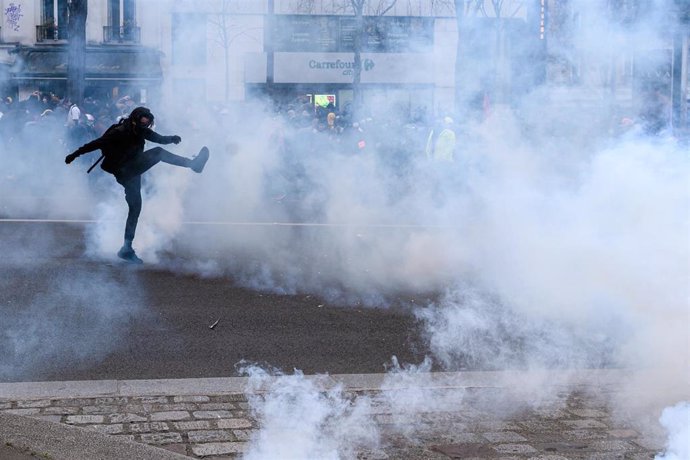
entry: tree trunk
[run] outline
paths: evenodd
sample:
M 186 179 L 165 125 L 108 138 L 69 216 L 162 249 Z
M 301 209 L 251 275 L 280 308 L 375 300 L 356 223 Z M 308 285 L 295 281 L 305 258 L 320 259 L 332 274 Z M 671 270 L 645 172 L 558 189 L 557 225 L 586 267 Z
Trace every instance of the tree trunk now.
M 267 9 L 268 7 L 267 22 L 265 30 L 267 68 L 266 91 L 270 98 L 274 97 L 275 69 L 274 31 L 275 29 L 275 4 L 274 0 L 268 0 Z
M 69 18 L 68 21 L 68 39 L 69 37 L 68 52 L 67 95 L 72 103 L 81 104 L 84 98 L 85 84 L 85 66 L 86 42 L 87 0 L 69 0 L 68 5 Z

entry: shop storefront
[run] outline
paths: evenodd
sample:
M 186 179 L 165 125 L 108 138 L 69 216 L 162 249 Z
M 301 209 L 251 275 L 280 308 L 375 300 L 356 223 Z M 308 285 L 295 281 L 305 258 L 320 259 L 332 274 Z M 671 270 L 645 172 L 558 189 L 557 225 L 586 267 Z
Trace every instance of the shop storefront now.
M 345 110 L 353 98 L 354 59 L 352 53 L 280 53 L 274 53 L 273 72 L 273 84 L 269 89 L 266 84 L 267 63 L 265 54 L 247 54 L 245 62 L 245 81 L 248 93 L 267 93 L 280 105 L 290 104 L 294 101 L 308 99 L 314 106 L 332 103 L 338 111 Z M 433 55 L 426 53 L 362 53 L 361 78 L 360 88 L 365 106 L 372 115 L 388 111 L 392 108 L 409 112 L 430 111 L 434 106 L 436 78 L 433 71 L 434 66 Z
M 85 96 L 97 97 L 103 99 L 111 99 L 127 94 L 135 97 L 143 103 L 160 97 L 160 85 L 163 77 L 160 62 L 161 55 L 158 51 L 141 47 L 117 48 L 106 46 L 87 47 L 85 77 L 86 83 Z M 9 72 L 11 80 L 17 88 L 20 98 L 24 98 L 36 90 L 54 93 L 61 96 L 65 96 L 67 79 L 67 51 L 65 47 L 51 46 L 19 47 L 12 51 L 15 56 L 15 61 Z

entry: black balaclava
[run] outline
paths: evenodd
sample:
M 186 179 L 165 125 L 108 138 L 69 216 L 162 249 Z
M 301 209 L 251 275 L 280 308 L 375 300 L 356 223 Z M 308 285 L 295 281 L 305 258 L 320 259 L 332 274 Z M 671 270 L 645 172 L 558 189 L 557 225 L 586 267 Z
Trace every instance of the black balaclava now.
M 153 125 L 154 121 L 154 116 L 148 108 L 144 107 L 136 107 L 130 114 L 128 118 L 130 122 L 134 122 L 135 131 L 145 128 L 149 128 Z M 145 117 L 149 119 L 149 123 L 145 124 L 142 124 L 141 119 Z

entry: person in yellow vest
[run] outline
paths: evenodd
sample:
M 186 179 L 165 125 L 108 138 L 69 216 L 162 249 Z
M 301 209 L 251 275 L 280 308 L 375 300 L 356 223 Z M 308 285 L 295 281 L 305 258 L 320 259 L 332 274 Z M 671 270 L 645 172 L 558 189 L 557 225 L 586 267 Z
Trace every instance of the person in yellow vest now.
M 453 119 L 448 116 L 443 119 L 442 127 L 432 129 L 427 139 L 425 152 L 428 159 L 432 159 L 436 161 L 449 162 L 453 162 L 456 142 L 456 135 L 452 128 L 453 124 Z

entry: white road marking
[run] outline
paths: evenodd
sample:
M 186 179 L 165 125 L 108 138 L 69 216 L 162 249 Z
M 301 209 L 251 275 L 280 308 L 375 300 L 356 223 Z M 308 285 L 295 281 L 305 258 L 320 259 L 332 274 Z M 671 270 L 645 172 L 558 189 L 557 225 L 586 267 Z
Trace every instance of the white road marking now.
M 212 226 L 274 226 L 297 227 L 333 227 L 338 228 L 349 227 L 372 228 L 417 228 L 421 229 L 430 228 L 434 228 L 438 229 L 445 228 L 455 228 L 454 226 L 410 224 L 361 224 L 339 223 L 297 222 L 247 222 L 225 221 L 182 221 L 181 223 L 185 225 L 196 225 L 201 226 L 205 225 Z M 105 221 L 77 219 L 22 219 L 0 218 L 0 223 L 61 223 L 92 224 L 100 222 L 117 222 L 113 220 Z

